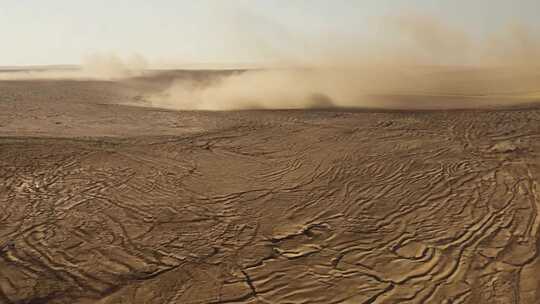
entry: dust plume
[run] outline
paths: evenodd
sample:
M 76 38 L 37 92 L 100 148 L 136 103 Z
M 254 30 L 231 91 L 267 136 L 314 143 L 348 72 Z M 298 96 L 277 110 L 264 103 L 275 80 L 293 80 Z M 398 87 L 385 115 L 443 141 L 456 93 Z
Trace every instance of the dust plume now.
M 82 59 L 81 66 L 57 67 L 41 67 L 0 70 L 0 80 L 24 80 L 47 79 L 70 80 L 115 80 L 129 78 L 143 75 L 147 68 L 148 64 L 146 59 L 140 55 L 132 55 L 124 58 L 112 53 L 94 53 L 86 55 Z
M 114 54 L 103 54 L 99 53 L 85 56 L 82 63 L 82 73 L 89 77 L 101 79 L 118 79 L 136 77 L 142 75 L 148 67 L 148 62 L 143 56 L 136 54 L 129 56 L 124 59 Z
M 350 41 L 337 47 L 325 41 L 309 41 L 305 43 L 311 49 L 304 49 L 305 58 L 299 58 L 297 52 L 287 60 L 283 60 L 283 52 L 279 54 L 281 61 L 289 62 L 289 66 L 244 71 L 221 77 L 210 84 L 203 84 L 192 81 L 179 80 L 162 93 L 149 95 L 147 99 L 154 106 L 188 110 L 229 110 L 263 108 L 276 109 L 331 107 L 388 107 L 411 108 L 447 108 L 513 104 L 540 100 L 540 39 L 526 26 L 513 26 L 493 32 L 487 37 L 473 38 L 466 31 L 431 16 L 416 14 L 382 17 L 372 26 L 380 30 L 374 40 L 358 41 L 357 37 L 341 37 L 341 41 Z M 313 51 L 313 45 L 319 46 Z

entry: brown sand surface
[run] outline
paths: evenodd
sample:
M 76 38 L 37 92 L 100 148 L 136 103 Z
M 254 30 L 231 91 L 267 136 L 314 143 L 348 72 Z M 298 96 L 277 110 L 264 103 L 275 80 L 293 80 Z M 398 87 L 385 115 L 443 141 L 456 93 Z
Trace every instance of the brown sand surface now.
M 193 77 L 204 80 L 214 76 L 198 72 L 180 72 L 121 81 L 24 80 L 0 82 L 0 303 L 434 303 L 540 303 L 540 108 L 533 105 L 516 108 L 426 111 L 352 110 L 256 110 L 223 112 L 179 111 L 129 105 L 144 102 L 143 94 L 164 89 L 176 77 Z

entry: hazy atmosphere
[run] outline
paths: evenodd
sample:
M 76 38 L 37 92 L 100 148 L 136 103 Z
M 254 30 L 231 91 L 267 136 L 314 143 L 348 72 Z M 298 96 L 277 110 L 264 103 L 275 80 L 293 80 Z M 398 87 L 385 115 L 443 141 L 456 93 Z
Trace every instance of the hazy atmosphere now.
M 441 304 L 540 304 L 540 1 L 331 0 L 68 1 L 0 0 L 0 304 Z
M 538 55 L 539 22 L 537 13 L 540 9 L 540 3 L 534 0 L 510 1 L 501 0 L 453 1 L 404 0 L 314 1 L 238 1 L 173 1 L 165 0 L 149 2 L 140 0 L 124 1 L 79 1 L 57 0 L 48 1 L 26 0 L 20 1 L 0 0 L 0 36 L 2 40 L 0 62 L 1 66 L 34 65 L 78 64 L 86 57 L 98 53 L 114 54 L 123 58 L 135 55 L 144 57 L 152 67 L 181 67 L 196 64 L 228 65 L 235 64 L 261 65 L 306 62 L 336 55 L 351 57 L 391 55 L 396 56 L 421 56 L 426 63 L 439 64 L 476 64 L 477 57 L 485 52 L 493 56 L 504 56 L 506 51 L 525 52 L 525 48 L 534 47 Z M 491 42 L 501 45 L 510 50 L 492 50 Z M 391 54 L 378 54 L 381 48 Z M 394 54 L 390 51 L 395 47 L 399 48 Z
M 539 77 L 537 68 L 540 64 L 540 22 L 534 17 L 539 5 L 536 1 L 522 1 L 518 6 L 508 1 L 476 1 L 472 4 L 465 1 L 317 1 L 203 1 L 191 2 L 166 1 L 151 4 L 144 2 L 95 2 L 82 4 L 56 0 L 51 3 L 13 1 L 2 6 L 3 35 L 5 42 L 0 59 L 5 66 L 25 66 L 35 68 L 30 71 L 3 71 L 0 79 L 116 79 L 136 77 L 157 69 L 259 69 L 238 74 L 218 77 L 202 86 L 199 81 L 177 80 L 161 90 L 141 93 L 146 105 L 184 110 L 221 110 L 263 108 L 301 108 L 317 106 L 428 108 L 453 108 L 524 103 L 538 99 L 540 94 L 536 89 Z M 422 102 L 410 97 L 420 95 L 436 96 L 440 102 Z M 448 101 L 448 95 L 461 95 L 461 101 Z M 36 69 L 35 65 L 50 65 L 56 69 Z

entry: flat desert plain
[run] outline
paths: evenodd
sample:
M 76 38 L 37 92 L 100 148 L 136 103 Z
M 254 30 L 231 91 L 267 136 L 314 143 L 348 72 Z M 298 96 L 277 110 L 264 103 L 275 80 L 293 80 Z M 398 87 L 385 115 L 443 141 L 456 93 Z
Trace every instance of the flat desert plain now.
M 532 104 L 510 107 L 430 110 L 322 109 L 219 111 L 183 111 L 144 106 L 143 92 L 162 90 L 173 76 L 167 75 L 118 81 L 64 80 L 0 80 L 0 303 L 192 303 L 540 303 L 540 108 Z M 175 77 L 206 77 L 202 72 L 183 72 Z

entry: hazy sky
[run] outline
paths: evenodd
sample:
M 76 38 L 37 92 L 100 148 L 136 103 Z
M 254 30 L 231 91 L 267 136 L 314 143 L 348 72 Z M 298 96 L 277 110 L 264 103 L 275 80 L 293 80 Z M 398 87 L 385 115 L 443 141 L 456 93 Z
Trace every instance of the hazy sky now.
M 237 63 L 276 61 L 289 56 L 302 56 L 329 47 L 362 41 L 377 35 L 380 31 L 373 21 L 380 17 L 410 13 L 430 15 L 466 32 L 472 36 L 482 36 L 493 29 L 516 23 L 525 24 L 536 30 L 540 24 L 540 0 L 326 0 L 168 0 L 46 0 L 0 0 L 0 65 L 67 64 L 80 62 L 82 56 L 96 52 L 109 52 L 124 56 L 136 53 L 143 56 L 153 63 L 190 63 L 194 62 Z

